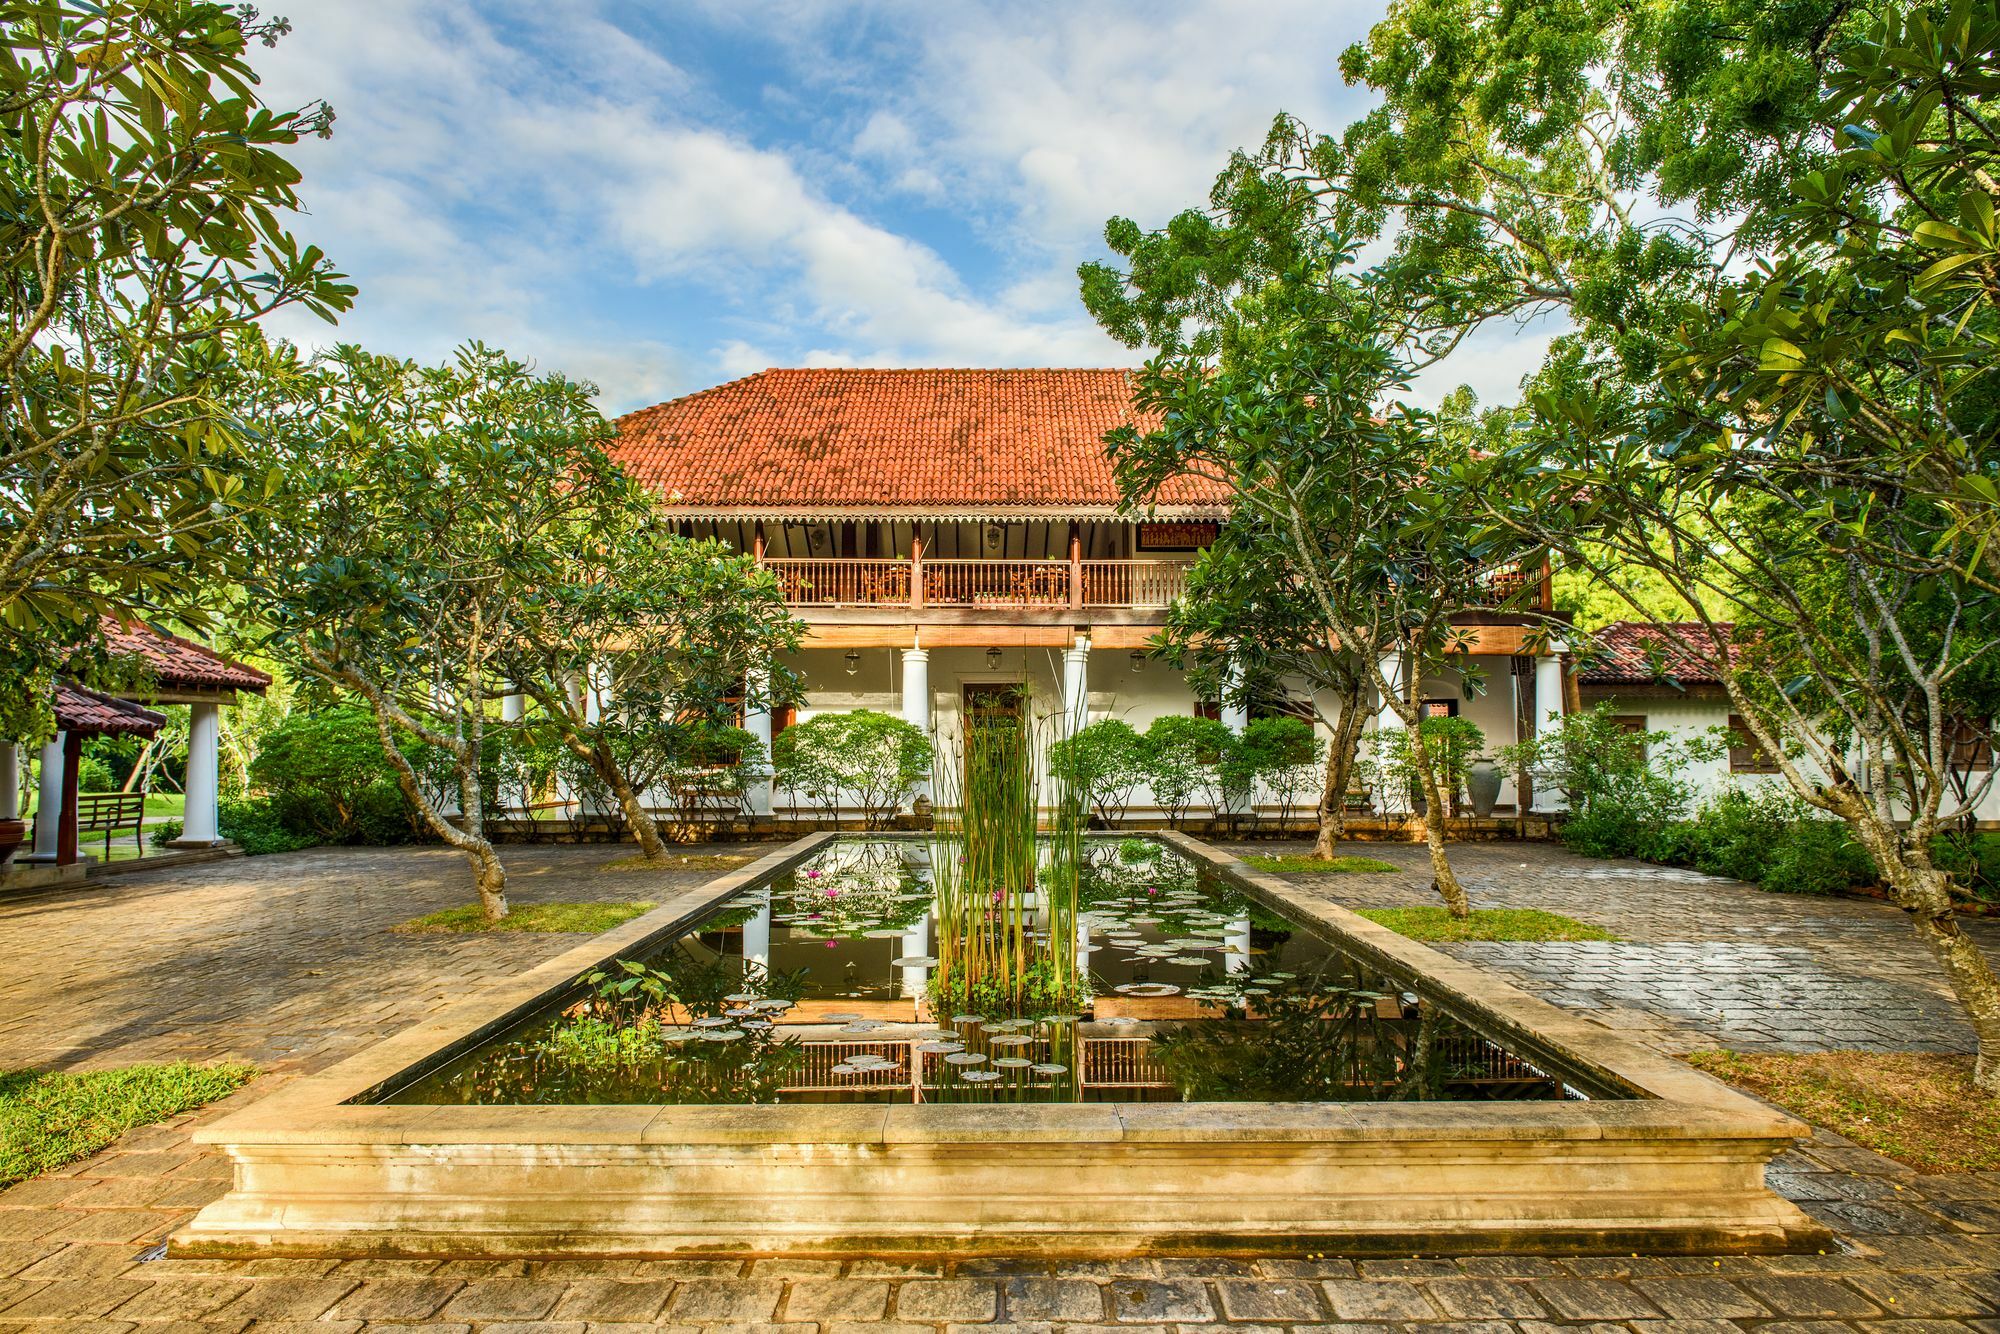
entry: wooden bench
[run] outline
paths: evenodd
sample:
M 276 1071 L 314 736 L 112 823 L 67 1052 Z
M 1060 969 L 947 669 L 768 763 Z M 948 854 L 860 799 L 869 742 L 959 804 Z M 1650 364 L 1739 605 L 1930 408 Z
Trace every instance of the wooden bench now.
M 84 793 L 77 796 L 77 827 L 79 835 L 100 832 L 104 834 L 106 859 L 110 856 L 112 835 L 128 826 L 134 833 L 135 847 L 144 853 L 143 830 L 146 792 L 141 790 L 133 792 L 105 793 Z

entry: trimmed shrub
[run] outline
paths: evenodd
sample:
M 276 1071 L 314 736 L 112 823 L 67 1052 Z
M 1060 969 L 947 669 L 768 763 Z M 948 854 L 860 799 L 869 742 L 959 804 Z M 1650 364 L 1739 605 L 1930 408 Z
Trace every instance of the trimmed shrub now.
M 221 836 L 240 845 L 248 856 L 294 851 L 320 845 L 324 840 L 288 829 L 278 811 L 267 799 L 254 799 L 245 801 L 222 800 L 218 805 L 218 825 Z M 164 846 L 181 837 L 185 824 L 179 820 L 166 820 L 151 827 L 148 838 L 156 846 Z
M 816 803 L 829 820 L 835 816 L 845 794 L 862 807 L 868 825 L 883 824 L 931 772 L 932 746 L 921 731 L 905 720 L 878 711 L 862 709 L 849 712 L 822 714 L 786 729 L 772 744 L 772 761 L 778 785 Z

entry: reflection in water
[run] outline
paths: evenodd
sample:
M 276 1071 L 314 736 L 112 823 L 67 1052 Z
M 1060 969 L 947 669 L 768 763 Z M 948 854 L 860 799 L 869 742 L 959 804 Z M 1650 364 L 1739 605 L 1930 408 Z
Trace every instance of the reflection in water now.
M 925 1001 L 936 937 L 927 847 L 917 840 L 836 840 L 802 868 L 737 898 L 667 948 L 586 977 L 582 999 L 530 1019 L 391 1096 L 393 1102 L 726 1104 L 764 1102 L 1318 1101 L 1580 1097 L 1556 1078 L 1459 1023 L 1156 842 L 1134 839 L 1088 841 L 1075 939 L 1090 998 L 1072 1012 L 1014 1017 L 928 1013 Z

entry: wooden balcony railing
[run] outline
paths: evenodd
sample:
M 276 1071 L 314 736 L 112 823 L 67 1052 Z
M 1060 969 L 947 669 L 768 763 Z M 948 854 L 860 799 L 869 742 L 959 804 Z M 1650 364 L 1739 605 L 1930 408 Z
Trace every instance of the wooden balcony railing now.
M 777 576 L 786 601 L 793 606 L 1063 608 L 1113 608 L 1164 609 L 1183 592 L 1190 561 L 1162 559 L 1108 560 L 1023 559 L 1013 560 L 959 559 L 767 558 L 763 563 Z

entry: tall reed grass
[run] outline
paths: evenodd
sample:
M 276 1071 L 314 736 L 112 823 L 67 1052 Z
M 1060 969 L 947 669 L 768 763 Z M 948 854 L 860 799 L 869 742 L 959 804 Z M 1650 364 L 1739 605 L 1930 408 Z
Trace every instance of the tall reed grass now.
M 931 982 L 933 1013 L 1044 1014 L 1076 1009 L 1086 997 L 1088 980 L 1078 976 L 1076 936 L 1086 814 L 1082 796 L 1059 778 L 1045 776 L 1039 761 L 1058 723 L 1054 716 L 1033 717 L 1026 698 L 1017 713 L 969 720 L 956 743 L 936 745 L 938 801 L 930 845 L 938 921 L 937 966 Z M 1042 836 L 1044 796 L 1048 798 L 1047 837 Z

